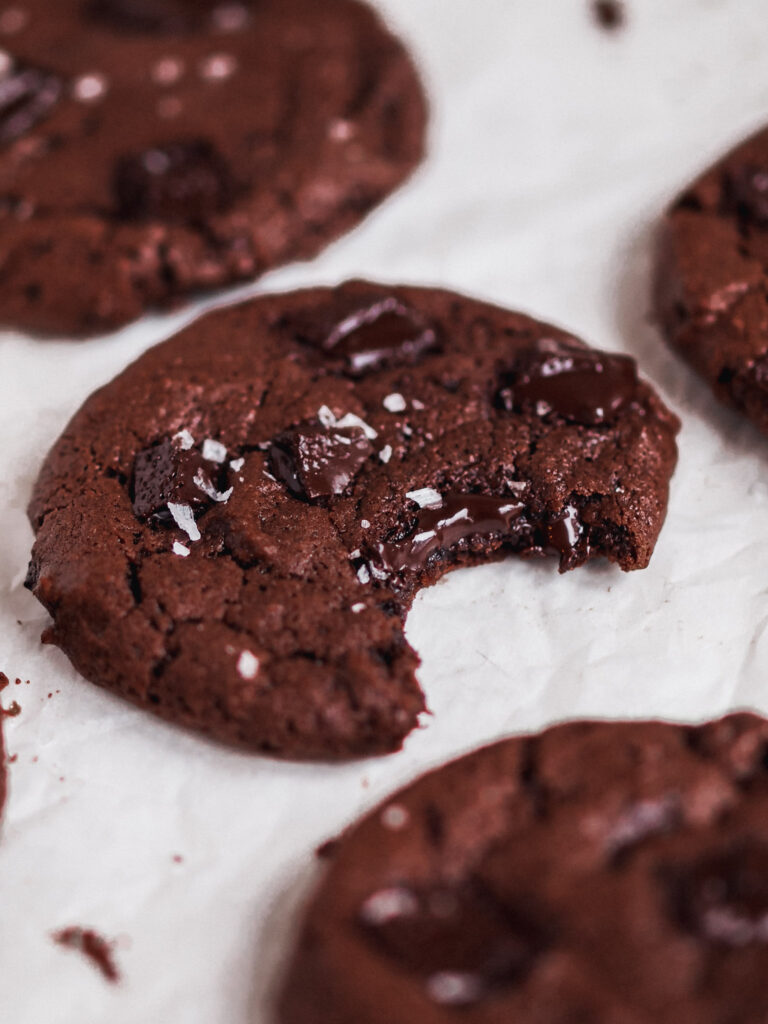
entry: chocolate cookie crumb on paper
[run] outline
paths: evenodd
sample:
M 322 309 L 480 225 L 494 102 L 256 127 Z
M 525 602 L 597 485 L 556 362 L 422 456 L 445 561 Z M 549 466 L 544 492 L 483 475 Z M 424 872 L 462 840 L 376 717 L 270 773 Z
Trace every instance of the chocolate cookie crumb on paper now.
M 115 942 L 106 939 L 94 930 L 77 926 L 73 926 L 58 930 L 52 937 L 57 944 L 81 952 L 100 972 L 107 981 L 113 984 L 119 983 L 120 973 L 114 957 Z

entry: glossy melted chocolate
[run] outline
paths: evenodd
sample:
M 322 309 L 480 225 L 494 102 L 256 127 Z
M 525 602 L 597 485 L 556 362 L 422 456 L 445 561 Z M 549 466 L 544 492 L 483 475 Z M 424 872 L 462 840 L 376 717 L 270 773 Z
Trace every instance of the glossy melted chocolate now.
M 393 298 L 386 298 L 366 308 L 354 312 L 334 328 L 322 344 L 323 349 L 330 354 L 343 356 L 352 375 L 358 376 L 370 371 L 377 370 L 394 362 L 416 363 L 420 356 L 438 346 L 437 330 L 419 314 Z
M 526 506 L 512 497 L 499 498 L 480 495 L 449 494 L 442 497 L 440 506 L 422 508 L 418 513 L 415 531 L 410 537 L 401 541 L 392 541 L 376 544 L 371 567 L 389 576 L 407 573 L 417 573 L 425 569 L 431 557 L 470 538 L 514 533 L 514 524 Z
M 637 397 L 638 381 L 635 361 L 627 356 L 570 347 L 547 339 L 520 357 L 512 374 L 500 392 L 501 404 L 510 411 L 533 411 L 542 416 L 553 414 L 571 422 L 594 426 L 611 420 Z
M 373 447 L 362 427 L 326 427 L 309 424 L 284 433 L 273 441 L 269 450 L 270 463 L 274 475 L 284 482 L 294 496 L 309 499 L 333 496 L 341 494 L 373 452 Z

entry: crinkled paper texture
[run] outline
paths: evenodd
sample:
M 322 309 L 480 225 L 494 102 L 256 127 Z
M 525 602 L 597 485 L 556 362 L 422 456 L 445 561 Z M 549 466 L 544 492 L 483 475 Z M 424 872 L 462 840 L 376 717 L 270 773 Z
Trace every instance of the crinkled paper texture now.
M 0 840 L 0 1019 L 12 1024 L 272 1024 L 271 1003 L 306 895 L 317 876 L 314 848 L 420 770 L 488 741 L 573 716 L 650 716 L 697 721 L 738 706 L 768 710 L 768 444 L 736 416 L 719 408 L 701 383 L 667 351 L 649 319 L 653 237 L 661 209 L 695 172 L 768 117 L 768 21 L 762 0 L 629 0 L 630 24 L 613 36 L 593 25 L 586 0 L 387 0 L 380 6 L 410 43 L 425 73 L 433 106 L 430 157 L 413 180 L 362 226 L 312 264 L 274 273 L 252 291 L 334 282 L 353 276 L 445 285 L 560 323 L 599 346 L 633 353 L 684 421 L 668 519 L 649 570 L 628 575 L 602 564 L 559 578 L 553 562 L 513 561 L 457 573 L 419 597 L 408 622 L 408 636 L 424 658 L 420 674 L 433 715 L 396 756 L 338 766 L 291 765 L 229 751 L 160 723 L 81 680 L 58 650 L 38 643 L 47 616 L 22 586 L 32 534 L 23 513 L 40 460 L 86 395 L 195 313 L 144 320 L 114 337 L 81 343 L 30 340 L 13 333 L 0 337 L 0 669 L 25 681 L 2 696 L 20 701 L 22 714 L 6 721 L 12 788 Z M 50 932 L 71 924 L 88 925 L 117 940 L 122 984 L 111 987 L 81 956 L 53 944 Z

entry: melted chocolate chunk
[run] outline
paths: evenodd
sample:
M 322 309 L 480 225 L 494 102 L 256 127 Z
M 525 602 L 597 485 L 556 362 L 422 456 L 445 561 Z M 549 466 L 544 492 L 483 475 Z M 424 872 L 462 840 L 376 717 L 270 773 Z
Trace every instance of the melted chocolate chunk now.
M 673 914 L 685 929 L 712 942 L 737 947 L 755 943 L 768 944 L 768 847 L 752 842 L 705 858 L 686 868 L 674 868 L 663 873 L 671 899 Z
M 768 169 L 751 164 L 739 166 L 726 174 L 724 182 L 723 199 L 726 211 L 735 211 L 743 223 L 763 228 L 768 226 Z
M 23 136 L 49 115 L 60 99 L 63 89 L 63 84 L 60 78 L 51 72 L 21 64 L 15 67 L 0 79 L 0 145 L 6 145 Z
M 415 528 L 410 536 L 401 540 L 393 540 L 376 545 L 371 561 L 375 576 L 383 573 L 387 576 L 408 573 L 417 573 L 425 569 L 432 556 L 473 537 L 486 537 L 514 532 L 514 524 L 521 516 L 525 505 L 511 497 L 501 498 L 478 495 L 449 494 L 441 498 L 441 504 L 421 509 L 417 516 Z
M 586 530 L 579 516 L 578 510 L 572 506 L 568 506 L 562 518 L 547 525 L 546 530 L 547 546 L 561 556 L 565 566 L 569 564 L 572 555 L 588 555 L 589 551 Z
M 325 428 L 319 425 L 304 425 L 281 435 L 273 441 L 269 451 L 271 467 L 275 476 L 284 482 L 294 495 L 301 498 L 314 499 L 341 494 L 373 452 L 373 447 L 362 428 L 354 426 Z
M 478 886 L 470 883 L 454 888 L 438 886 L 420 889 L 402 886 L 375 892 L 360 909 L 359 921 L 369 941 L 379 952 L 395 961 L 403 969 L 422 978 L 428 995 L 442 1005 L 465 1006 L 477 1003 L 501 988 L 515 984 L 524 977 L 544 943 L 537 930 Z
M 120 218 L 134 220 L 155 219 L 170 222 L 192 222 L 227 209 L 236 197 L 236 186 L 227 161 L 210 142 L 202 140 L 175 142 L 139 153 L 126 154 L 119 160 L 115 170 L 113 186 L 117 212 Z
M 86 11 L 89 17 L 115 30 L 144 34 L 183 34 L 204 28 L 209 21 L 213 5 L 210 0 L 91 0 L 86 5 Z
M 591 350 L 572 348 L 550 340 L 542 342 L 519 359 L 512 374 L 504 382 L 499 394 L 501 405 L 509 411 L 533 411 L 542 416 L 553 414 L 569 421 L 592 427 L 611 420 L 623 409 L 635 400 L 638 388 L 636 364 L 630 357 Z
M 322 347 L 326 352 L 344 357 L 350 374 L 357 376 L 395 364 L 415 364 L 424 353 L 438 349 L 439 343 L 437 331 L 423 316 L 393 298 L 386 298 L 368 307 L 355 311 L 332 329 L 322 343 Z
M 165 522 L 172 518 L 168 504 L 189 505 L 193 511 L 203 510 L 217 500 L 217 487 L 214 478 L 220 471 L 219 466 L 205 459 L 194 449 L 184 449 L 176 439 L 165 439 L 157 445 L 139 452 L 135 458 L 133 476 L 133 509 L 139 519 L 153 518 Z

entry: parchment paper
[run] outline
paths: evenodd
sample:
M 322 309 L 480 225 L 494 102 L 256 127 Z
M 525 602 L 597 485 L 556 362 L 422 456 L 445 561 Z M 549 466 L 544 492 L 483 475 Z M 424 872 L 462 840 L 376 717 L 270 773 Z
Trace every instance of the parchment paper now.
M 335 282 L 352 275 L 445 285 L 556 321 L 603 347 L 631 352 L 685 421 L 668 520 L 649 570 L 628 575 L 604 565 L 558 577 L 554 562 L 511 562 L 457 573 L 418 598 L 407 629 L 424 662 L 420 674 L 434 715 L 397 756 L 335 767 L 297 766 L 228 751 L 147 717 L 80 679 L 60 652 L 38 644 L 47 617 L 21 586 L 32 536 L 23 513 L 39 462 L 86 395 L 195 313 L 147 319 L 114 337 L 82 343 L 33 341 L 11 333 L 0 338 L 0 670 L 26 681 L 3 696 L 21 703 L 22 715 L 6 722 L 12 788 L 0 842 L 0 1021 L 13 1024 L 273 1024 L 269 1005 L 292 941 L 302 902 L 318 873 L 313 850 L 375 801 L 425 768 L 496 737 L 580 715 L 701 719 L 739 705 L 768 710 L 768 442 L 713 401 L 706 389 L 665 348 L 648 318 L 653 227 L 665 203 L 699 168 L 768 117 L 768 26 L 764 0 L 630 0 L 629 27 L 613 36 L 594 27 L 585 0 L 385 0 L 381 9 L 410 43 L 423 69 L 434 107 L 430 158 L 414 180 L 356 231 L 312 264 L 274 273 L 253 291 Z M 82 957 L 52 944 L 50 931 L 71 924 L 91 925 L 117 941 L 122 984 L 110 987 Z

